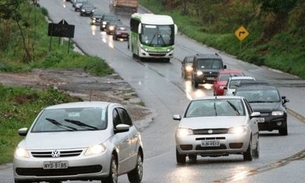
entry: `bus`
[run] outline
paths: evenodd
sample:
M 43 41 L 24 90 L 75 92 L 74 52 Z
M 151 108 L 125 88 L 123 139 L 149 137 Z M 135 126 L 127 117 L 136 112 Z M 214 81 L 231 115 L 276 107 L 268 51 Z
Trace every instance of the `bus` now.
M 145 58 L 150 58 L 160 60 L 167 62 L 170 62 L 170 59 L 173 58 L 174 52 L 175 35 L 177 34 L 178 29 L 171 16 L 166 15 L 146 14 L 135 13 L 131 15 L 130 24 L 130 28 L 131 34 L 130 32 L 128 43 L 128 47 L 132 53 L 132 56 L 140 59 L 141 60 Z

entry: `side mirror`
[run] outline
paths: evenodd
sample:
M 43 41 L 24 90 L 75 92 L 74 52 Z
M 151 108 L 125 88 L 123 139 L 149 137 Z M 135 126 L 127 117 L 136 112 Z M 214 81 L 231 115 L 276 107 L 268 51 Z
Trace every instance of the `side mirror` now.
M 114 132 L 115 130 L 115 133 L 125 132 L 129 131 L 130 126 L 126 124 L 120 124 L 116 126 Z
M 141 29 L 142 25 L 141 22 L 138 26 L 138 33 L 141 34 Z
M 181 116 L 177 114 L 175 115 L 173 115 L 173 120 L 181 121 L 179 120 L 181 120 Z
M 18 130 L 18 134 L 21 136 L 26 136 L 28 132 L 28 128 L 22 128 Z
M 225 65 L 224 64 L 223 69 L 227 69 L 227 65 Z
M 261 113 L 259 112 L 253 112 L 250 116 L 251 119 L 256 117 L 260 117 L 261 115 Z

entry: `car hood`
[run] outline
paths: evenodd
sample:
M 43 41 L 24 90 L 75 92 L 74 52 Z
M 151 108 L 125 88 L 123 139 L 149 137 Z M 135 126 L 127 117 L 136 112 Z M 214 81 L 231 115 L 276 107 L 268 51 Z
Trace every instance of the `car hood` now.
M 235 126 L 243 125 L 246 124 L 246 120 L 247 120 L 246 116 L 229 116 L 231 117 L 225 116 L 219 116 L 217 117 L 202 117 L 184 118 L 182 119 L 179 125 L 179 127 L 184 127 L 194 129 L 214 128 L 229 128 Z
M 254 111 L 259 112 L 269 112 L 277 110 L 284 110 L 284 109 L 281 103 L 250 103 L 251 106 Z
M 65 148 L 63 149 L 70 148 L 83 148 L 91 146 L 97 144 L 99 144 L 107 140 L 110 136 L 110 134 L 105 131 L 106 130 L 102 131 L 98 130 L 100 131 L 93 131 L 71 132 L 59 132 L 53 133 L 55 132 L 49 133 L 28 133 L 28 134 L 24 140 L 18 146 L 23 147 L 27 149 L 58 149 Z

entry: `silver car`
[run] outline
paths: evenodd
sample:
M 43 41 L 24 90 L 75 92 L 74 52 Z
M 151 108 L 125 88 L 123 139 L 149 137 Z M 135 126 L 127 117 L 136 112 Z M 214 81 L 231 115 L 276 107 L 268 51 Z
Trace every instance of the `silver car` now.
M 235 95 L 234 94 L 234 93 L 236 89 L 239 85 L 241 82 L 246 81 L 255 81 L 256 79 L 254 77 L 250 76 L 232 76 L 234 77 L 230 77 L 227 82 L 226 86 L 224 88 L 224 95 L 229 96 Z
M 210 157 L 227 156 L 231 154 L 242 154 L 245 161 L 252 161 L 253 157 L 258 158 L 259 156 L 259 135 L 258 124 L 260 113 L 258 112 L 254 112 L 245 98 L 236 96 L 217 96 L 213 97 L 207 97 L 191 100 L 183 116 L 178 115 L 174 115 L 172 119 L 180 121 L 180 122 L 175 134 L 176 148 L 176 160 L 178 164 L 184 164 L 186 161 L 186 157 L 193 161 L 197 161 L 197 156 Z
M 25 137 L 18 145 L 14 154 L 13 168 L 15 183 L 24 183 L 44 181 L 53 182 L 51 183 L 69 180 L 99 180 L 105 183 L 118 183 L 118 175 L 127 174 L 128 178 L 131 183 L 140 183 L 143 176 L 143 160 L 144 156 L 142 142 L 140 133 L 134 125 L 126 109 L 121 105 L 116 103 L 102 102 L 77 102 L 62 104 L 47 107 L 40 112 L 29 129 L 23 128 L 18 130 L 18 134 Z

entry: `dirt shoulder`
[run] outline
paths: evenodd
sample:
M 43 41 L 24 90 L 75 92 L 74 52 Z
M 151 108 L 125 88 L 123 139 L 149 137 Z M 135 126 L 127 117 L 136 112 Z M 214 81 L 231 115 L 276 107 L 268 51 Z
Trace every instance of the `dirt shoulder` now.
M 67 92 L 71 95 L 80 97 L 85 101 L 105 101 L 121 103 L 129 112 L 137 127 L 141 130 L 148 126 L 156 114 L 154 110 L 143 106 L 141 99 L 137 95 L 135 91 L 131 88 L 129 84 L 116 74 L 103 77 L 95 77 L 88 74 L 81 70 L 45 69 L 35 69 L 30 73 L 24 73 L 20 74 L 12 73 L 0 73 L 0 83 L 5 86 L 12 86 L 29 87 L 37 89 L 42 89 L 50 87 L 53 87 L 61 91 Z

